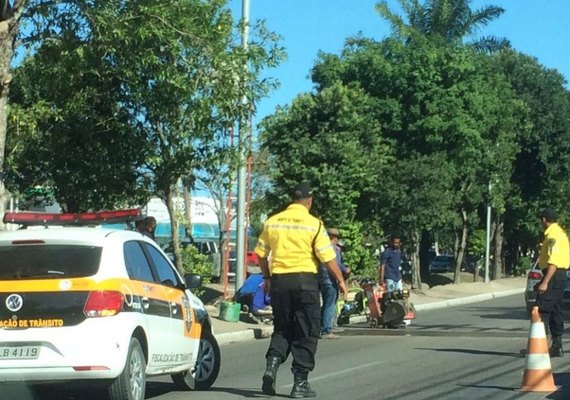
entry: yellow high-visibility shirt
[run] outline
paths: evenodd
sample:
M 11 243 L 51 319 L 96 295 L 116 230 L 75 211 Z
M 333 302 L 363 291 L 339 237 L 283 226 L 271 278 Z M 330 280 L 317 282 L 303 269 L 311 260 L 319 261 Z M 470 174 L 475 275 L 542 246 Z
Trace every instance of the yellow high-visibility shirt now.
M 261 258 L 267 258 L 271 253 L 271 274 L 297 273 L 301 272 L 318 273 L 316 256 L 320 262 L 325 263 L 335 259 L 336 255 L 324 226 L 320 220 L 309 213 L 307 208 L 300 204 L 291 204 L 287 209 L 269 218 L 265 223 L 254 252 Z
M 557 268 L 568 269 L 570 265 L 570 248 L 568 238 L 563 229 L 556 223 L 552 223 L 545 231 L 543 241 L 541 245 L 538 263 L 540 268 L 543 269 L 547 268 L 549 264 L 555 265 Z

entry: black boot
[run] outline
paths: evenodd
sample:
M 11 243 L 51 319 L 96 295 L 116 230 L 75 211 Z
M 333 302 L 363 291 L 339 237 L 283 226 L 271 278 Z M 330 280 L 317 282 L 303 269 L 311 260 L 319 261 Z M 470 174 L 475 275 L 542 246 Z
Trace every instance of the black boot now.
M 549 350 L 550 357 L 563 357 L 564 355 L 562 344 L 562 340 L 561 336 L 554 337 L 553 335 L 552 340 L 552 344 Z
M 302 378 L 294 377 L 294 384 L 291 393 L 291 398 L 309 398 L 316 397 L 317 393 L 312 389 L 306 377 Z
M 278 357 L 268 357 L 267 360 L 266 369 L 262 379 L 263 383 L 262 384 L 262 390 L 264 394 L 271 395 L 275 395 L 275 385 L 277 374 L 278 368 L 281 363 L 281 359 Z

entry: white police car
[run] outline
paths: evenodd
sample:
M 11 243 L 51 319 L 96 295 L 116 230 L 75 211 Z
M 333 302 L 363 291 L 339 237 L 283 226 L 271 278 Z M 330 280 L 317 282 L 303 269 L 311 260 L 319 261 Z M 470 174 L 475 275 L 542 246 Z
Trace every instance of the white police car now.
M 220 350 L 213 334 L 211 322 L 203 304 L 189 289 L 201 286 L 201 277 L 187 274 L 183 280 L 166 256 L 154 242 L 137 232 L 88 227 L 53 227 L 43 229 L 26 229 L 0 233 L 0 382 L 23 382 L 30 385 L 74 382 L 78 380 L 103 387 L 111 400 L 144 400 L 147 376 L 170 375 L 177 386 L 184 390 L 209 388 L 217 378 L 220 366 Z M 28 225 L 107 223 L 141 216 L 139 209 L 122 211 L 79 214 L 6 213 L 3 221 Z

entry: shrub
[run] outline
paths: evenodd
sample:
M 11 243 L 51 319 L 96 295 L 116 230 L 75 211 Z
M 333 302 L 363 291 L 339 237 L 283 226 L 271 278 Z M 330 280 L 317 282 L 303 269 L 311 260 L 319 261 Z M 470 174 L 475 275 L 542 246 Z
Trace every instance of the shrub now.
M 532 266 L 532 258 L 528 256 L 523 256 L 518 258 L 517 263 L 515 267 L 514 274 L 516 276 L 524 276 Z
M 191 245 L 181 249 L 181 253 L 183 268 L 185 273 L 191 273 L 201 275 L 203 279 L 203 285 L 210 283 L 212 274 L 213 267 L 212 263 L 208 260 L 207 256 L 200 253 L 196 247 Z M 194 295 L 200 296 L 204 293 L 204 288 L 200 288 L 193 290 Z

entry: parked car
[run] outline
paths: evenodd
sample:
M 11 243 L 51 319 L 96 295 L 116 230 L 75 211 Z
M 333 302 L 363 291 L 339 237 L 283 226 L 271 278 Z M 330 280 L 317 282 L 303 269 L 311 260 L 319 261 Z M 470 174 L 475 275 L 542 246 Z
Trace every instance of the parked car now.
M 451 255 L 440 255 L 435 257 L 430 263 L 429 266 L 429 273 L 438 272 L 453 272 L 455 269 L 455 258 Z
M 50 384 L 56 389 L 68 383 L 79 382 L 104 389 L 111 400 L 144 400 L 147 377 L 169 374 L 177 387 L 184 390 L 209 388 L 216 380 L 220 367 L 220 349 L 212 331 L 212 323 L 203 303 L 190 291 L 201 285 L 201 277 L 191 274 L 181 277 L 166 255 L 154 241 L 134 231 L 88 227 L 43 226 L 39 229 L 31 228 L 0 233 L 0 382 L 22 382 L 30 386 Z M 122 210 L 118 212 L 72 214 L 5 213 L 4 222 L 30 225 L 95 223 L 140 215 L 140 210 Z
M 527 313 L 530 315 L 532 308 L 535 304 L 536 300 L 536 293 L 534 290 L 535 285 L 539 283 L 543 276 L 542 272 L 538 265 L 538 261 L 535 261 L 529 271 L 527 275 L 527 281 L 525 293 L 525 301 Z M 564 304 L 563 309 L 565 313 L 570 313 L 570 271 L 566 272 L 568 281 L 567 286 L 564 293 Z
M 214 282 L 219 280 L 222 276 L 221 265 L 221 254 L 219 250 L 217 242 L 212 240 L 194 240 L 193 238 L 185 236 L 180 238 L 180 246 L 185 249 L 187 246 L 192 245 L 197 248 L 199 252 L 207 257 L 208 261 L 212 264 L 211 279 Z M 173 246 L 173 242 L 169 241 L 167 245 L 162 248 L 166 253 L 171 261 L 174 261 Z
M 402 256 L 400 267 L 400 270 L 402 275 L 402 279 L 406 281 L 411 281 L 412 273 L 412 268 L 410 260 L 405 256 Z
M 447 272 L 455 272 L 455 259 L 453 255 L 439 255 L 434 258 L 430 263 L 428 269 L 430 273 Z M 472 271 L 473 269 L 472 264 L 468 263 L 467 257 L 464 257 L 460 270 L 463 271 Z

